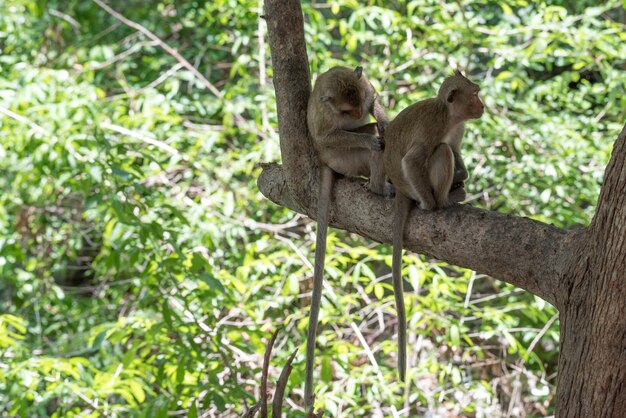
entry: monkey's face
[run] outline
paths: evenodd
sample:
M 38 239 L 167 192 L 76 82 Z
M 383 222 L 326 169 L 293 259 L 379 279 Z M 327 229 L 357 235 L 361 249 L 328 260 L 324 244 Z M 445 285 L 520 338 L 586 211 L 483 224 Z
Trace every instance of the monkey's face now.
M 464 88 L 456 90 L 449 97 L 449 101 L 451 108 L 451 113 L 463 120 L 480 118 L 484 112 L 484 106 L 479 96 L 480 88 L 472 86 L 471 88 Z
M 359 120 L 363 117 L 363 99 L 361 90 L 355 85 L 346 85 L 340 93 L 339 102 L 337 106 L 341 116 Z
M 484 106 L 479 96 L 479 89 L 474 89 L 469 96 L 467 105 L 468 109 L 468 113 L 471 119 L 475 119 L 479 118 L 483 115 L 484 111 Z

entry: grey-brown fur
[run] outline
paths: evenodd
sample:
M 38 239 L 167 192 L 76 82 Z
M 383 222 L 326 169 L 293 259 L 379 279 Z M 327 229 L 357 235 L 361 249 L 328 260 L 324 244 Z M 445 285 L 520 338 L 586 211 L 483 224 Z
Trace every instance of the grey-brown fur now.
M 414 104 L 401 111 L 398 115 L 388 126 L 385 132 L 386 145 L 383 158 L 385 173 L 395 187 L 396 194 L 394 208 L 392 274 L 392 278 L 398 313 L 398 369 L 401 380 L 405 380 L 406 362 L 406 323 L 401 272 L 401 263 L 404 228 L 413 201 L 418 202 L 422 209 L 429 210 L 446 207 L 453 203 L 464 199 L 465 193 L 462 187 L 453 188 L 453 184 L 463 182 L 468 175 L 460 153 L 460 145 L 464 130 L 464 122 L 469 119 L 479 118 L 483 114 L 484 107 L 478 96 L 479 86 L 473 83 L 457 71 L 454 75 L 446 78 L 440 88 L 437 96 Z
M 306 356 L 305 407 L 307 413 L 313 404 L 313 374 L 316 333 L 321 298 L 329 209 L 334 172 L 351 177 L 368 177 L 370 190 L 380 195 L 390 195 L 392 188 L 385 180 L 383 168 L 383 143 L 379 136 L 384 130 L 388 122 L 375 90 L 367 79 L 363 76 L 361 66 L 353 70 L 343 67 L 334 67 L 319 76 L 310 96 L 307 109 L 307 124 L 320 160 L 320 183 L 317 218 L 318 224 L 312 293 Z M 376 119 L 376 123 L 369 123 L 370 114 Z

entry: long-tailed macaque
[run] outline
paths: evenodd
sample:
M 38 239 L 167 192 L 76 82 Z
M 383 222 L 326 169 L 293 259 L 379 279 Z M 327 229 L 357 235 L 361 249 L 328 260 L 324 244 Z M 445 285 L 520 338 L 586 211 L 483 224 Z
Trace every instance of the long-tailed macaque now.
M 315 343 L 323 280 L 329 205 L 335 172 L 349 177 L 369 177 L 369 188 L 374 193 L 387 196 L 391 195 L 393 188 L 386 182 L 383 167 L 383 143 L 379 135 L 383 133 L 388 123 L 376 92 L 370 83 L 363 75 L 362 66 L 353 70 L 345 67 L 334 67 L 318 77 L 308 102 L 307 123 L 319 157 L 321 175 L 318 201 L 316 249 L 314 267 L 313 288 L 309 318 L 306 358 L 305 405 L 307 412 L 314 400 L 312 390 Z M 370 114 L 375 118 L 376 123 L 369 123 Z
M 463 181 L 467 179 L 468 175 L 460 153 L 460 146 L 466 120 L 480 118 L 485 108 L 478 95 L 481 88 L 457 71 L 453 75 L 446 78 L 439 89 L 437 97 L 418 102 L 404 109 L 387 127 L 385 134 L 384 167 L 385 173 L 395 188 L 393 235 L 392 278 L 398 314 L 398 370 L 400 379 L 404 381 L 406 368 L 406 317 L 404 305 L 401 266 L 404 227 L 413 201 L 417 201 L 422 209 L 429 210 L 444 208 L 465 198 Z

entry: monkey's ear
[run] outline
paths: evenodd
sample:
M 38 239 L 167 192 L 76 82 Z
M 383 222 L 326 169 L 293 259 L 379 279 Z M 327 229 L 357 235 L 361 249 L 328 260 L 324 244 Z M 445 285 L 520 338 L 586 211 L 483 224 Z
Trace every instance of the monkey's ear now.
M 456 76 L 459 76 L 464 78 L 464 77 L 460 70 L 456 69 L 454 72 L 455 77 Z
M 446 99 L 448 103 L 452 103 L 454 101 L 457 90 L 458 89 L 453 89 L 448 92 L 447 97 Z
M 320 96 L 320 99 L 319 99 L 321 103 L 323 103 L 331 100 L 331 96 L 325 95 Z
M 354 75 L 355 75 L 357 79 L 360 79 L 362 75 L 363 71 L 363 67 L 361 66 L 357 66 L 354 71 Z

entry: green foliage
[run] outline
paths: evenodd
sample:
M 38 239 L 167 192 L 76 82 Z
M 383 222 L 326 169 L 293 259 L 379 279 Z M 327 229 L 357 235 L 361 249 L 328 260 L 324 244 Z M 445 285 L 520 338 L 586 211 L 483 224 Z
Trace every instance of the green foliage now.
M 0 0 L 0 285 L 0 416 L 100 417 L 239 416 L 259 399 L 261 360 L 270 331 L 283 326 L 273 354 L 270 381 L 275 381 L 290 352 L 300 347 L 286 392 L 295 404 L 301 403 L 307 312 L 315 224 L 265 200 L 256 189 L 257 163 L 280 160 L 266 30 L 258 0 L 106 2 L 126 17 L 144 26 L 186 58 L 220 91 L 216 96 L 175 58 L 144 35 L 116 20 L 94 3 L 77 0 Z M 568 227 L 587 224 L 593 214 L 605 164 L 626 112 L 624 71 L 626 51 L 625 9 L 617 0 L 596 8 L 593 2 L 435 2 L 423 0 L 396 2 L 305 2 L 303 6 L 312 74 L 334 65 L 363 65 L 393 115 L 406 105 L 431 95 L 451 65 L 465 67 L 482 86 L 488 114 L 469 125 L 464 145 L 472 204 Z M 328 416 L 422 416 L 546 416 L 552 412 L 558 343 L 555 309 L 536 297 L 495 280 L 413 255 L 404 256 L 411 364 L 407 390 L 397 382 L 395 371 L 395 311 L 389 278 L 390 250 L 341 231 L 331 231 L 318 347 L 319 375 L 315 391 Z M 287 416 L 304 416 L 301 410 L 291 409 Z

